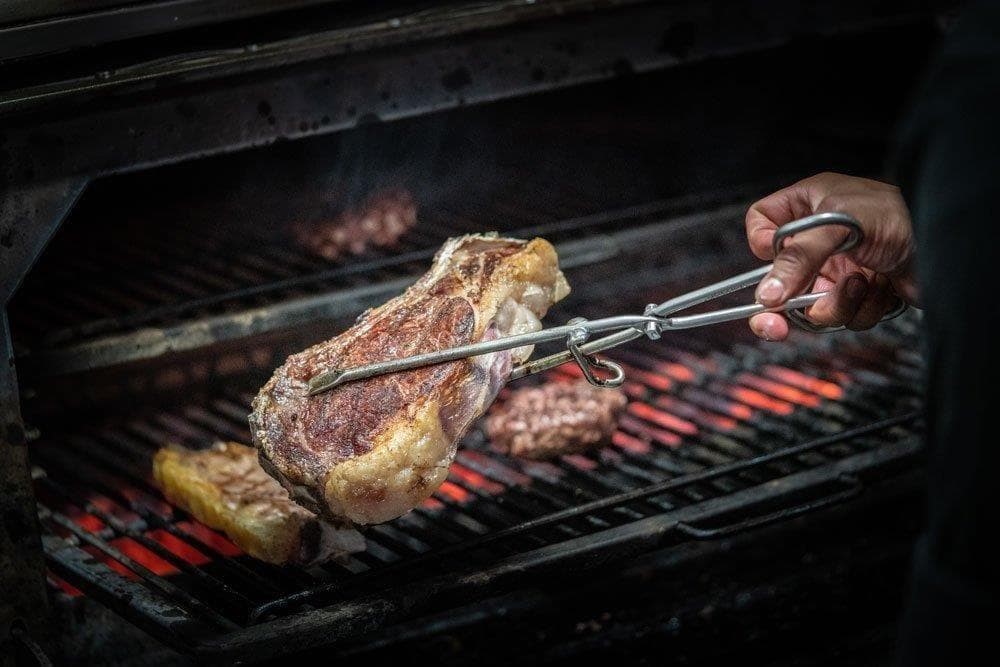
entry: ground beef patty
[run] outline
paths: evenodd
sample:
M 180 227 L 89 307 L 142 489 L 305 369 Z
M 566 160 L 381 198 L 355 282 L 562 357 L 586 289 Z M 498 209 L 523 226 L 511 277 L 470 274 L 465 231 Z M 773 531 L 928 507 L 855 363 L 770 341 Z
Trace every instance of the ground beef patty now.
M 608 444 L 617 425 L 618 418 L 627 403 L 626 397 L 618 390 L 597 388 L 583 380 L 572 383 L 552 382 L 539 387 L 530 387 L 514 390 L 506 401 L 494 406 L 486 420 L 486 431 L 493 444 L 508 454 L 534 459 L 548 459 L 564 454 L 575 453 Z
M 387 189 L 374 192 L 358 205 L 327 219 L 315 221 L 301 221 L 292 225 L 292 232 L 300 245 L 329 260 L 335 260 L 347 255 L 359 255 L 371 248 L 383 248 L 395 246 L 401 237 L 416 225 L 417 217 L 417 205 L 411 194 L 404 189 Z

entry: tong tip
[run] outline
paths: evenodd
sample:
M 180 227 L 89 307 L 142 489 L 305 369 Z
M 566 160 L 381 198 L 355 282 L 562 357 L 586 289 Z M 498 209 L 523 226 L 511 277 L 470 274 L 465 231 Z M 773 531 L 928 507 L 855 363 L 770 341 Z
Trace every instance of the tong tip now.
M 313 396 L 335 388 L 341 383 L 344 376 L 344 372 L 337 370 L 330 370 L 319 374 L 311 378 L 308 382 L 308 395 Z

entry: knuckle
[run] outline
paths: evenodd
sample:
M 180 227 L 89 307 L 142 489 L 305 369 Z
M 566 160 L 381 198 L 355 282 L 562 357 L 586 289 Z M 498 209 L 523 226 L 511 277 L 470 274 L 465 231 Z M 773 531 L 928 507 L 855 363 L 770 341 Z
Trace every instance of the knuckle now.
M 811 183 L 822 189 L 819 191 L 829 191 L 851 177 L 845 175 L 834 171 L 824 171 L 815 175 L 809 179 Z
M 790 271 L 799 272 L 807 269 L 810 265 L 809 256 L 802 246 L 791 242 L 782 249 L 775 263 L 780 263 L 782 267 Z
M 822 171 L 803 179 L 803 182 L 807 182 L 811 183 L 822 182 L 836 176 L 836 173 L 831 171 Z
M 847 208 L 848 208 L 846 198 L 836 193 L 827 193 L 817 205 L 817 212 L 840 212 Z
M 771 240 L 774 233 L 768 233 L 769 230 L 758 228 L 752 230 L 748 230 L 748 242 L 753 253 L 760 259 L 767 259 L 773 256 L 773 251 L 771 245 Z

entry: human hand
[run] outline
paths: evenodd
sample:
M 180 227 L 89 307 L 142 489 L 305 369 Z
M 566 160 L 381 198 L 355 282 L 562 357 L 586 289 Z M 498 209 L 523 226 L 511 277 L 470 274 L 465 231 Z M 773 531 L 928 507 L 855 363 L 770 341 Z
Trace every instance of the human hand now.
M 806 310 L 807 317 L 816 324 L 826 326 L 845 326 L 856 331 L 872 327 L 902 299 L 911 304 L 917 304 L 917 291 L 914 272 L 914 240 L 909 212 L 897 187 L 873 180 L 827 172 L 807 178 L 762 199 L 751 206 L 746 215 L 746 232 L 751 249 L 758 258 L 774 261 L 774 267 L 758 286 L 757 301 L 766 306 L 774 307 L 807 290 L 815 277 L 812 290 L 832 292 Z M 846 213 L 859 220 L 865 239 L 847 253 L 834 254 L 849 232 L 846 228 L 831 225 L 803 232 L 788 239 L 776 258 L 772 246 L 776 228 L 807 215 L 832 211 Z M 763 313 L 750 318 L 750 325 L 755 334 L 766 340 L 784 340 L 789 333 L 788 320 L 781 313 Z

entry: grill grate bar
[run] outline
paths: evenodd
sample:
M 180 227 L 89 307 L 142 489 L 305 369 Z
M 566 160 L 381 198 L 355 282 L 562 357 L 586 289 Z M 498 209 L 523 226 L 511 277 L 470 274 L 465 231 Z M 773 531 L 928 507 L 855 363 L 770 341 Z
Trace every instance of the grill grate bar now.
M 371 525 L 366 534 L 366 540 L 371 541 L 376 535 L 380 544 L 385 548 L 393 550 L 401 559 L 408 554 L 422 554 L 430 550 L 430 546 L 425 542 L 391 524 Z
M 511 470 L 498 460 L 471 449 L 460 450 L 456 460 L 487 478 L 502 484 L 508 484 L 507 489 L 501 497 L 505 503 L 514 503 L 523 508 L 528 516 L 536 516 L 548 513 L 554 509 L 561 510 L 572 506 L 572 502 L 565 501 L 541 488 L 547 482 Z
M 431 548 L 437 548 L 463 540 L 465 535 L 454 531 L 454 526 L 445 527 L 434 521 L 427 519 L 423 512 L 419 508 L 399 518 L 398 523 L 422 537 L 423 541 L 427 542 Z
M 494 495 L 474 485 L 469 483 L 453 472 L 449 472 L 448 481 L 466 491 L 472 498 L 486 501 L 484 507 L 491 507 L 491 513 L 502 527 L 515 524 L 526 518 L 534 515 L 530 508 L 526 508 L 517 497 L 508 496 L 506 487 L 502 490 L 504 502 L 502 504 L 494 503 Z
M 156 574 L 147 568 L 77 525 L 72 520 L 57 512 L 47 510 L 40 513 L 40 520 L 44 523 L 50 523 L 69 532 L 79 540 L 105 554 L 136 574 L 149 584 L 164 594 L 170 599 L 198 613 L 219 627 L 228 630 L 234 630 L 238 628 L 237 624 L 219 614 L 195 597 Z

